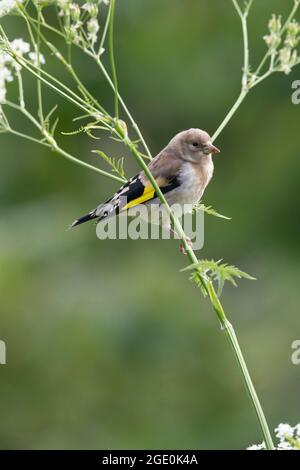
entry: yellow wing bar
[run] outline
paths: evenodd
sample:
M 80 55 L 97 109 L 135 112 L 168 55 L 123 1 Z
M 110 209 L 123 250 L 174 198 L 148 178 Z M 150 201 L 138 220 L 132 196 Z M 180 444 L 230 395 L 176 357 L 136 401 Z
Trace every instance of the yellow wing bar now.
M 145 187 L 143 194 L 139 197 L 131 201 L 127 204 L 124 206 L 122 210 L 126 210 L 130 208 L 139 204 L 141 204 L 150 200 L 153 199 L 155 192 L 155 191 L 151 185 Z

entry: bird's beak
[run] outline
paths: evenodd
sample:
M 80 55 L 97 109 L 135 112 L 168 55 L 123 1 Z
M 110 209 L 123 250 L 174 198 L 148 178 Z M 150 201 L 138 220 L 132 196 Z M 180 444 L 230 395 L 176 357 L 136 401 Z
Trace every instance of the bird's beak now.
M 209 153 L 215 154 L 220 153 L 220 150 L 215 146 L 211 143 L 210 142 L 207 146 L 207 147 L 209 151 Z

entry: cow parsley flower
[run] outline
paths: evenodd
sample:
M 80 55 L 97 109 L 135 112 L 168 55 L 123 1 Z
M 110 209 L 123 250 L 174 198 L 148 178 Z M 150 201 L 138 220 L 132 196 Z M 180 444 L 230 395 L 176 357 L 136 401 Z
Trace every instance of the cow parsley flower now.
M 95 43 L 97 40 L 97 34 L 99 30 L 99 24 L 97 18 L 92 17 L 87 23 L 88 38 L 92 44 L 96 44 Z
M 280 71 L 284 72 L 287 76 L 291 71 L 292 69 L 298 62 L 298 55 L 297 50 L 292 50 L 292 49 L 288 47 L 284 47 L 284 48 L 280 50 L 279 55 L 280 67 Z
M 6 98 L 6 82 L 10 82 L 13 81 L 13 76 L 10 69 L 9 69 L 7 65 L 10 57 L 6 53 L 2 52 L 0 52 L 0 104 L 4 102 Z
M 294 428 L 294 430 L 296 434 L 296 435 L 299 439 L 300 435 L 300 423 L 298 423 Z
M 275 434 L 279 441 L 276 448 L 278 450 L 300 450 L 300 423 L 293 427 L 285 423 L 280 423 L 275 430 Z M 254 445 L 247 448 L 247 450 L 265 450 L 266 448 L 264 441 L 262 444 Z
M 272 15 L 272 16 L 269 22 L 268 26 L 270 34 L 264 36 L 263 38 L 265 41 L 268 47 L 271 54 L 273 55 L 276 51 L 281 42 L 281 36 L 280 34 L 282 26 L 281 16 Z
M 71 43 L 78 44 L 79 44 L 80 40 L 81 40 L 80 29 L 82 25 L 82 23 L 81 21 L 77 21 L 77 22 L 72 24 L 69 26 L 65 26 L 65 30 L 67 37 L 67 41 Z
M 23 0 L 1 0 L 0 3 L 0 18 L 5 16 L 11 13 L 17 6 L 19 4 L 23 2 Z
M 28 56 L 32 63 L 36 66 L 38 66 L 38 64 L 43 65 L 45 64 L 45 59 L 43 55 L 43 54 L 40 53 L 38 58 L 38 54 L 37 51 L 33 51 L 35 52 L 29 52 Z
M 30 45 L 21 38 L 17 38 L 10 42 L 10 48 L 17 56 L 22 57 L 30 51 Z M 13 68 L 17 71 L 20 71 L 22 67 L 21 66 L 21 65 L 14 60 L 9 54 L 6 54 L 6 62 L 11 64 Z
M 30 45 L 21 38 L 16 38 L 18 39 L 14 39 L 10 44 L 12 50 L 18 55 L 22 56 L 30 51 Z
M 254 444 L 248 447 L 247 450 L 266 450 L 266 447 L 264 442 L 260 443 L 262 444 Z
M 277 449 L 280 450 L 294 450 L 293 446 L 288 442 L 286 441 L 281 441 L 283 442 L 279 442 Z
M 298 44 L 300 39 L 299 37 L 300 31 L 300 26 L 296 20 L 295 19 L 289 23 L 287 27 L 287 33 L 285 41 L 285 45 L 291 49 L 295 48 Z
M 75 3 L 71 3 L 69 7 L 69 11 L 70 11 L 71 18 L 74 22 L 78 22 L 79 21 L 81 12 L 80 9 L 79 5 Z
M 71 0 L 57 0 L 57 4 L 60 11 L 59 12 L 59 16 L 71 15 L 70 14 L 70 10 Z
M 294 432 L 294 428 L 293 428 L 288 424 L 280 423 L 276 429 L 275 427 L 275 433 L 276 437 L 282 440 L 286 439 L 288 437 L 293 437 Z
M 97 17 L 98 13 L 98 7 L 95 3 L 91 2 L 88 2 L 83 5 L 82 6 L 81 8 L 87 12 L 91 17 Z
M 36 54 L 31 52 L 30 51 L 30 45 L 25 41 L 21 38 L 17 38 L 10 42 L 6 44 L 7 51 L 4 50 L 0 51 L 0 103 L 4 102 L 6 98 L 6 85 L 8 82 L 12 82 L 15 74 L 19 74 L 22 68 L 12 55 L 14 54 L 19 57 L 22 57 L 28 54 L 30 59 L 32 54 Z M 34 59 L 34 56 L 31 58 Z

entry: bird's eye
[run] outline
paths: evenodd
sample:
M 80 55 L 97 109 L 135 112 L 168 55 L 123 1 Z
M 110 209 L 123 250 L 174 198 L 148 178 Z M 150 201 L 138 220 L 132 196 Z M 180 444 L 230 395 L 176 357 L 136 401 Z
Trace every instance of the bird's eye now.
M 198 142 L 194 142 L 191 144 L 195 147 L 198 147 L 199 143 L 198 145 Z

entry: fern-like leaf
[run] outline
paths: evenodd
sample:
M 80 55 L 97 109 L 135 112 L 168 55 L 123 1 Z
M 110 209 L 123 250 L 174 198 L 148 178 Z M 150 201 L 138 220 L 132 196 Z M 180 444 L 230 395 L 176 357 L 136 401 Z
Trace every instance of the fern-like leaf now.
M 199 211 L 199 210 L 203 211 L 207 214 L 213 216 L 227 220 L 231 220 L 231 218 L 221 214 L 214 209 L 213 210 L 212 206 L 205 206 L 200 200 L 200 202 L 196 204 L 193 208 L 193 212 L 195 213 Z
M 117 174 L 121 177 L 125 179 L 124 162 L 124 158 L 117 159 L 113 158 L 112 158 L 107 155 L 102 151 L 98 150 L 94 150 L 91 152 L 95 153 L 99 156 L 112 168 L 113 172 Z
M 236 279 L 247 278 L 245 279 L 254 280 L 256 279 L 235 266 L 226 263 L 222 263 L 222 260 L 217 261 L 211 260 L 202 260 L 197 263 L 191 265 L 183 269 L 182 271 L 194 271 L 192 274 L 190 279 L 194 281 L 197 285 L 201 282 L 199 278 L 199 274 L 206 277 L 209 277 L 212 281 L 217 283 L 218 291 L 218 296 L 220 296 L 222 292 L 225 282 L 228 281 L 236 287 L 237 286 Z

